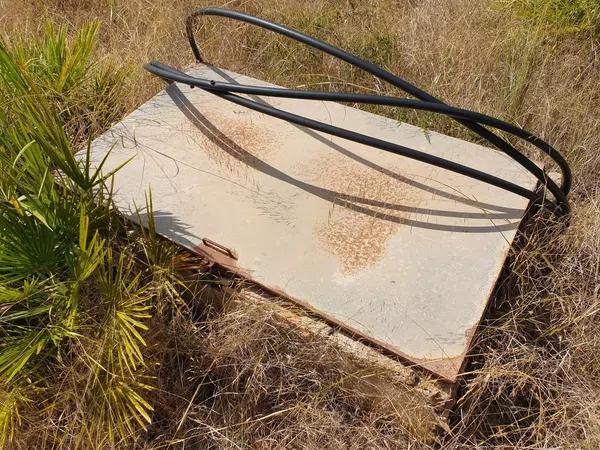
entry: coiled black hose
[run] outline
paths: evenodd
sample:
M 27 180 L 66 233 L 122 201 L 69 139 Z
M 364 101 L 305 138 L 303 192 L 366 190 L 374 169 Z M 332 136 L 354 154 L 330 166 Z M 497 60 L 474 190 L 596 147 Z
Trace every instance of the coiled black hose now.
M 217 8 L 204 8 L 194 11 L 188 18 L 186 24 L 187 36 L 197 62 L 204 62 L 193 34 L 195 21 L 199 16 L 210 15 L 225 17 L 249 23 L 288 37 L 325 52 L 367 72 L 417 98 L 417 100 L 388 96 L 359 94 L 340 92 L 323 92 L 236 84 L 194 77 L 159 62 L 151 62 L 143 66 L 150 72 L 170 82 L 178 82 L 202 89 L 237 104 L 298 125 L 414 159 L 482 181 L 529 199 L 535 204 L 549 206 L 560 215 L 569 213 L 568 196 L 572 182 L 571 170 L 563 156 L 552 146 L 530 132 L 493 117 L 464 109 L 452 107 L 384 69 L 320 40 L 278 24 L 240 12 Z M 540 182 L 555 198 L 554 202 L 546 200 L 545 192 L 532 191 L 509 181 L 464 165 L 403 146 L 297 115 L 236 94 L 246 94 L 263 96 L 370 104 L 414 109 L 448 115 L 512 158 L 537 178 Z M 561 182 L 560 186 L 539 166 L 509 143 L 484 126 L 501 130 L 531 143 L 551 158 L 561 170 Z

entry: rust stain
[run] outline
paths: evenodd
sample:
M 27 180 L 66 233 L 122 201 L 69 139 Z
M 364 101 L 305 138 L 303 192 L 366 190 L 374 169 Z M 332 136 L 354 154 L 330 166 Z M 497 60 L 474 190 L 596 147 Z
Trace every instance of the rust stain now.
M 398 231 L 403 219 L 408 219 L 411 213 L 406 211 L 417 204 L 418 197 L 415 189 L 405 183 L 352 160 L 345 160 L 341 162 L 339 158 L 330 157 L 315 166 L 320 167 L 319 184 L 326 189 L 339 193 L 331 198 L 332 203 L 327 220 L 317 225 L 316 234 L 321 243 L 338 259 L 345 274 L 351 274 L 371 266 L 384 257 L 389 239 Z
M 455 356 L 450 356 L 440 359 L 429 359 L 415 358 L 415 362 L 421 366 L 444 377 L 444 378 L 452 383 L 456 383 L 458 377 L 463 371 L 467 356 L 476 332 L 478 328 L 478 325 L 473 325 L 465 330 L 465 334 L 467 341 L 464 351 Z
M 336 214 L 336 218 L 327 223 L 320 226 L 318 230 L 318 236 L 325 245 L 340 261 L 345 273 L 354 273 L 372 265 L 384 256 L 387 241 L 395 232 L 398 225 L 377 220 L 371 217 L 364 218 L 358 213 L 351 211 L 347 211 L 341 214 Z
M 192 134 L 186 129 L 186 134 L 190 136 L 203 150 L 211 161 L 231 174 L 242 175 L 247 174 L 249 169 L 253 166 L 257 159 L 262 160 L 266 158 L 276 150 L 275 137 L 273 133 L 266 130 L 252 121 L 249 117 L 236 117 L 212 116 L 206 119 L 205 126 L 199 129 L 196 125 L 192 125 Z

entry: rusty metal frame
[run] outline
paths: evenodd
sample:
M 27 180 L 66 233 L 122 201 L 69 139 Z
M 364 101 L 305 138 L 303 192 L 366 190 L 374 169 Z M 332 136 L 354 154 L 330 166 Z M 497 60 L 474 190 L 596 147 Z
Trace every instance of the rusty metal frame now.
M 381 334 L 370 335 L 365 329 L 359 328 L 345 321 L 334 311 L 324 308 L 322 304 L 314 303 L 309 296 L 305 297 L 298 291 L 291 292 L 278 286 L 283 286 L 281 279 L 271 279 L 262 277 L 254 277 L 252 271 L 257 268 L 248 263 L 248 256 L 239 241 L 235 243 L 229 241 L 224 236 L 203 230 L 201 226 L 194 234 L 194 239 L 185 242 L 178 239 L 176 235 L 170 235 L 167 227 L 159 232 L 211 262 L 211 266 L 221 273 L 225 272 L 235 275 L 236 280 L 240 278 L 246 280 L 267 296 L 275 296 L 300 307 L 311 316 L 317 318 L 342 334 L 351 337 L 384 354 L 402 362 L 406 365 L 416 368 L 445 382 L 454 384 L 461 370 L 464 357 L 470 346 L 475 328 L 480 319 L 464 322 L 460 329 L 462 336 L 466 337 L 464 347 L 448 356 L 427 356 L 423 352 L 421 357 L 407 349 L 408 353 L 401 351 L 398 344 L 402 341 L 390 342 L 384 342 L 385 337 Z M 129 118 L 125 119 L 123 125 L 118 125 L 111 131 L 107 132 L 107 138 L 100 138 L 100 142 L 95 141 L 94 148 L 101 152 L 114 150 L 113 154 L 122 152 L 120 147 L 115 149 L 110 140 L 117 136 L 122 144 L 124 136 L 128 133 L 135 133 L 134 147 L 124 147 L 122 153 L 114 162 L 109 161 L 109 165 L 114 163 L 119 165 L 118 158 L 123 158 L 130 159 L 128 152 L 139 145 L 143 149 L 152 149 L 151 145 L 141 136 L 153 136 L 165 129 L 177 134 L 180 129 L 178 125 L 173 128 L 162 127 L 160 120 L 154 120 L 151 115 L 148 122 L 143 118 L 147 114 L 154 114 L 157 110 L 154 98 L 146 108 L 140 108 L 140 112 L 134 112 Z M 190 95 L 187 105 L 176 101 L 180 98 L 173 95 L 174 90 L 182 94 L 177 85 L 172 85 L 164 92 L 157 95 L 158 103 L 163 106 L 172 105 L 171 116 L 190 124 L 194 127 L 193 121 L 186 113 L 196 101 L 205 107 L 205 113 L 219 114 L 222 108 L 229 111 L 227 103 L 215 98 L 215 103 L 211 103 L 212 99 L 210 95 L 202 91 L 185 89 L 186 95 Z M 233 79 L 230 74 L 223 73 L 217 69 L 202 64 L 189 69 L 192 74 L 206 74 L 213 73 L 217 76 Z M 474 158 L 464 160 L 473 162 L 478 161 L 477 152 L 486 150 L 482 147 L 464 142 L 471 150 L 461 146 L 467 153 L 471 152 Z M 481 291 L 479 304 L 485 306 L 489 300 L 493 285 L 485 282 L 486 292 Z M 505 260 L 508 251 L 508 247 L 504 248 L 503 253 L 494 255 L 494 260 L 499 257 L 498 262 Z M 350 110 L 354 109 L 332 104 L 323 106 L 328 112 L 334 106 L 343 110 Z M 295 107 L 296 103 L 288 101 L 278 105 L 282 106 Z M 177 160 L 181 155 L 177 156 L 164 154 L 165 158 Z M 512 178 L 511 172 L 501 172 L 511 179 L 525 180 L 521 178 Z M 417 147 L 421 148 L 429 148 L 437 154 L 444 155 L 435 150 L 435 143 L 432 147 Z M 527 207 L 520 199 L 519 203 L 521 211 Z M 185 218 L 186 210 L 179 210 L 180 217 Z M 253 80 L 239 76 L 247 82 L 259 82 L 259 80 Z M 530 180 L 526 185 L 532 189 L 536 189 Z M 426 140 L 432 145 L 430 139 L 436 139 L 430 135 Z M 191 144 L 190 150 L 195 151 L 196 144 Z M 361 147 L 367 156 L 369 148 Z M 105 155 L 97 154 L 97 158 L 104 159 Z M 272 128 L 273 132 L 278 133 L 280 128 Z M 461 145 L 459 140 L 454 140 L 453 144 Z M 392 164 L 393 158 L 387 158 L 388 163 Z M 490 171 L 494 165 L 485 165 Z M 129 188 L 130 177 L 125 185 Z M 184 186 L 193 186 L 184 181 Z M 239 258 L 236 249 L 242 252 Z M 156 118 L 166 117 L 164 113 Z M 313 108 L 316 112 L 323 108 Z M 370 132 L 378 132 L 373 127 Z M 397 137 L 402 143 L 402 136 Z M 277 122 L 271 119 L 270 124 Z M 493 274 L 498 276 L 499 270 Z M 296 126 L 290 128 L 299 130 Z M 444 176 L 442 170 L 439 176 Z M 506 201 L 513 202 L 508 197 Z M 236 110 L 243 111 L 243 107 Z M 344 118 L 346 113 L 341 113 Z M 193 183 L 193 178 L 188 181 Z M 307 103 L 305 107 L 311 107 Z M 303 112 L 309 112 L 301 108 Z M 204 161 L 202 167 L 208 161 Z M 384 266 L 381 270 L 386 271 Z M 169 143 L 174 144 L 170 139 Z M 313 293 L 319 295 L 317 291 Z
M 207 8 L 196 11 L 189 16 L 186 29 L 194 55 L 199 62 L 204 62 L 195 41 L 193 31 L 196 18 L 205 15 L 215 15 L 243 21 L 273 31 L 309 45 L 337 57 L 418 98 L 419 100 L 404 99 L 395 97 L 346 93 L 305 91 L 272 87 L 263 87 L 230 83 L 191 76 L 160 63 L 154 62 L 145 66 L 150 72 L 170 82 L 178 82 L 202 89 L 221 98 L 253 110 L 305 127 L 410 158 L 473 178 L 527 198 L 533 204 L 547 206 L 559 214 L 566 214 L 569 210 L 567 197 L 571 186 L 571 171 L 564 157 L 550 145 L 527 131 L 489 116 L 449 106 L 421 90 L 383 69 L 324 42 L 277 24 L 238 12 L 215 8 Z M 320 122 L 275 108 L 254 98 L 243 97 L 237 94 L 243 94 L 301 99 L 373 104 L 422 110 L 450 116 L 509 156 L 536 177 L 539 182 L 538 186 L 547 189 L 554 198 L 554 202 L 548 199 L 544 190 L 536 189 L 530 190 L 485 172 L 409 148 Z M 340 332 L 408 365 L 419 369 L 450 384 L 455 384 L 458 375 L 464 366 L 466 354 L 470 348 L 477 325 L 468 330 L 464 353 L 449 359 L 431 360 L 411 357 L 394 346 L 368 335 L 304 301 L 291 296 L 277 286 L 269 286 L 252 279 L 252 275 L 238 265 L 238 256 L 235 251 L 211 239 L 205 238 L 192 249 L 195 253 L 209 260 L 219 269 L 248 280 L 264 290 L 267 295 L 273 295 L 295 304 Z M 535 146 L 552 158 L 562 171 L 560 187 L 541 167 L 506 141 L 490 131 L 486 125 L 512 134 Z

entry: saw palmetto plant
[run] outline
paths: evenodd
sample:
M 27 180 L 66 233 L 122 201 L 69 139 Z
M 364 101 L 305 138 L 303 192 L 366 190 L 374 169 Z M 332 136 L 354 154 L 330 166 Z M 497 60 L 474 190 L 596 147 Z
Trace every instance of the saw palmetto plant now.
M 118 88 L 119 78 L 94 69 L 91 59 L 98 25 L 92 24 L 81 29 L 70 45 L 64 28 L 50 26 L 39 40 L 26 42 L 0 42 L 0 186 L 0 399 L 0 447 L 10 440 L 22 423 L 21 410 L 35 406 L 41 416 L 56 409 L 66 413 L 58 415 L 60 435 L 43 437 L 63 444 L 101 447 L 133 436 L 150 421 L 151 406 L 143 396 L 150 388 L 143 351 L 146 344 L 142 335 L 151 312 L 153 292 L 128 244 L 115 238 L 123 224 L 114 219 L 105 179 L 111 174 L 101 175 L 76 159 L 72 140 L 64 127 L 71 123 L 80 98 L 99 89 L 109 91 Z

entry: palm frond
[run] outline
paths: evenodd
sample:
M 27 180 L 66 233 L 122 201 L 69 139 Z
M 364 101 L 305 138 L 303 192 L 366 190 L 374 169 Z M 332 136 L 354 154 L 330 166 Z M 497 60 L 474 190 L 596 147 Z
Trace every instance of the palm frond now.
M 30 402 L 29 398 L 26 395 L 27 389 L 20 385 L 16 384 L 9 388 L 0 387 L 0 448 L 5 448 L 5 444 L 13 439 L 15 431 L 20 424 L 21 420 L 19 408 L 24 405 Z

